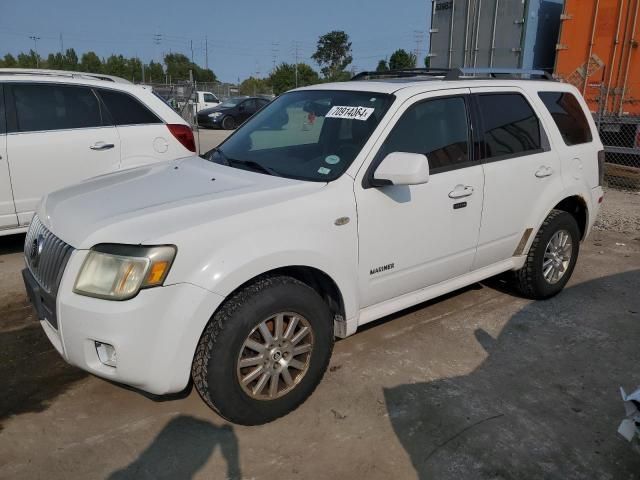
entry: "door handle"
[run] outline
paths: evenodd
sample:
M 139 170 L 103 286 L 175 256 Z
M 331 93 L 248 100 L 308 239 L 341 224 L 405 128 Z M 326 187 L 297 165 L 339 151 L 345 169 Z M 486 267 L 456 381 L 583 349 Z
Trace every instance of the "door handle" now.
M 107 143 L 100 141 L 101 142 L 97 142 L 89 147 L 92 150 L 99 151 L 111 149 L 115 147 L 115 145 L 113 144 Z
M 546 166 L 542 166 L 535 172 L 535 176 L 538 178 L 543 178 L 551 176 L 553 173 L 553 169 L 550 167 Z
M 448 194 L 449 198 L 453 199 L 457 199 L 467 197 L 472 195 L 474 191 L 473 187 L 469 186 L 457 185 L 453 191 L 452 191 Z

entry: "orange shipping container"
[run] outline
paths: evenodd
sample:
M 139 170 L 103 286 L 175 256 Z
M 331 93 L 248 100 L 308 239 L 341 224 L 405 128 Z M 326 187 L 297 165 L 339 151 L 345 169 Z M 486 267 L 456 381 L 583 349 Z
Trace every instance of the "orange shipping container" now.
M 556 75 L 575 85 L 583 94 L 593 112 L 600 110 L 607 114 L 616 115 L 640 115 L 640 0 L 566 0 L 565 4 L 557 50 L 555 71 Z

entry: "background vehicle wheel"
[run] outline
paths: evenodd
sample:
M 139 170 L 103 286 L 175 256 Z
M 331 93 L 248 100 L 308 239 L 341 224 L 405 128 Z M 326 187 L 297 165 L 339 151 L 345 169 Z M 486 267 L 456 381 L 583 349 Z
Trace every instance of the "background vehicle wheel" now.
M 535 299 L 542 299 L 549 298 L 559 293 L 564 287 L 570 278 L 575 266 L 579 252 L 580 240 L 580 232 L 575 218 L 567 212 L 554 209 L 546 218 L 533 242 L 523 268 L 515 272 L 515 282 L 518 289 L 524 296 Z
M 228 116 L 223 119 L 222 123 L 222 127 L 226 130 L 232 130 L 236 128 L 236 123 L 233 117 Z
M 325 302 L 312 288 L 293 278 L 285 276 L 266 276 L 239 290 L 226 300 L 207 325 L 196 350 L 192 370 L 194 385 L 205 402 L 223 417 L 237 424 L 252 425 L 267 423 L 294 410 L 310 396 L 320 381 L 329 363 L 334 341 L 332 316 Z

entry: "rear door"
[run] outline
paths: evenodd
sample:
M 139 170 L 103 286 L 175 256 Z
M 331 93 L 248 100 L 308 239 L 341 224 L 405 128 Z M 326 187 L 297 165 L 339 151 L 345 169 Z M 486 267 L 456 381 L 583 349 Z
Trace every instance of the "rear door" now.
M 185 150 L 172 135 L 163 121 L 136 97 L 126 92 L 102 88 L 97 91 L 117 128 L 121 142 L 121 168 L 129 168 L 150 163 L 177 158 L 177 153 Z M 186 156 L 182 152 L 181 156 Z
M 28 224 L 41 197 L 50 192 L 79 182 L 85 179 L 117 170 L 120 162 L 120 142 L 117 130 L 106 123 L 98 98 L 90 87 L 52 83 L 10 83 L 5 84 L 7 115 L 7 149 L 16 209 L 20 226 Z
M 6 145 L 6 124 L 3 91 L 3 87 L 0 83 L 0 231 L 17 226 L 18 224 L 13 197 Z
M 482 222 L 474 269 L 481 268 L 512 257 L 519 243 L 529 228 L 533 232 L 537 226 L 532 224 L 533 211 L 542 199 L 556 198 L 557 194 L 563 190 L 560 161 L 556 152 L 552 150 L 542 122 L 531 105 L 537 103 L 516 87 L 486 87 L 472 89 L 473 97 L 479 113 L 482 139 L 482 152 L 485 180 Z

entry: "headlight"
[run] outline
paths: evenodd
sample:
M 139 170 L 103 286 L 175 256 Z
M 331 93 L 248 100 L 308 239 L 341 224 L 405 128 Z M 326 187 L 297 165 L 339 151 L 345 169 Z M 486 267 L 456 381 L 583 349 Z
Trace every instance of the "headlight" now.
M 222 113 L 220 112 L 214 112 L 208 115 L 211 118 L 216 118 L 222 115 Z
M 176 246 L 164 246 L 150 247 L 129 245 L 107 244 L 101 244 L 92 248 L 84 262 L 76 280 L 74 288 L 74 293 L 98 298 L 116 300 L 127 300 L 137 295 L 140 289 L 158 286 L 162 285 L 168 273 L 176 253 Z

